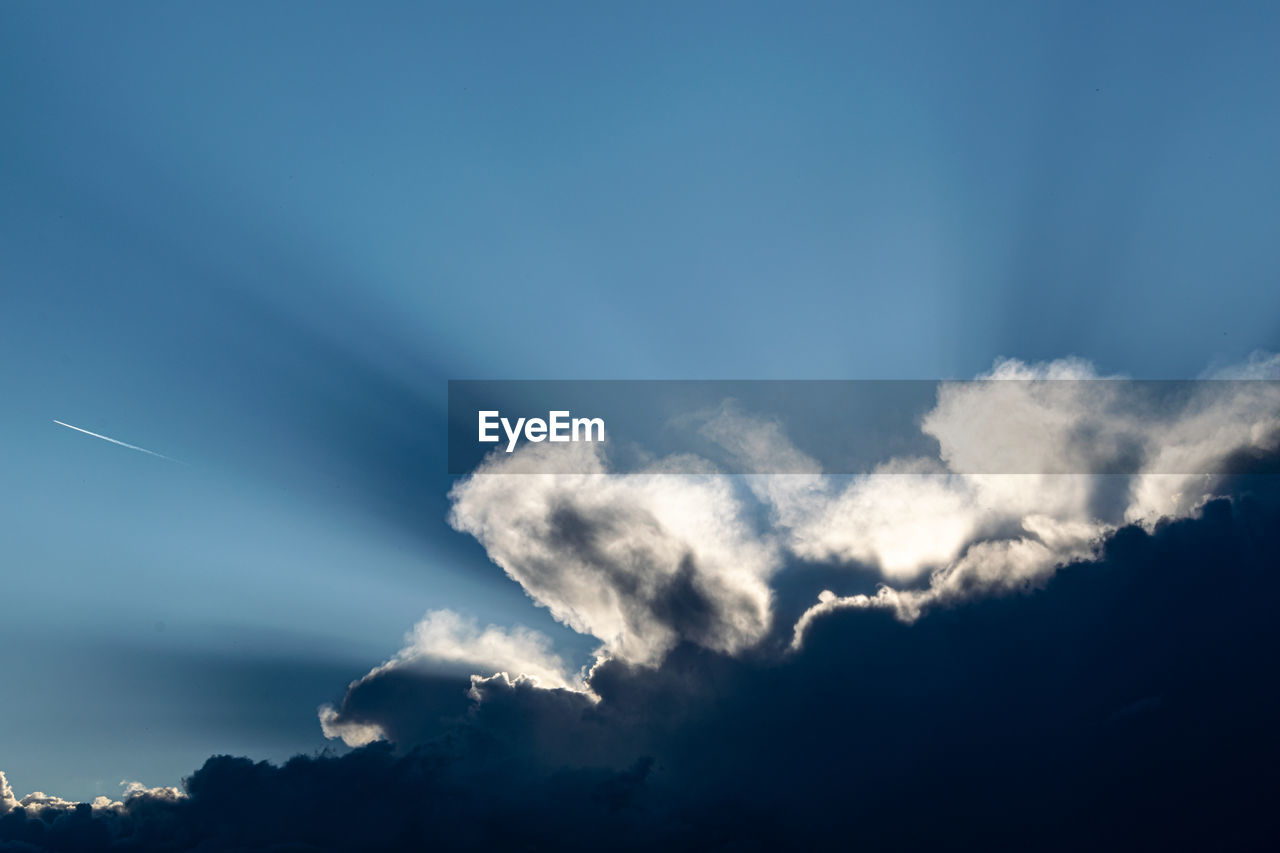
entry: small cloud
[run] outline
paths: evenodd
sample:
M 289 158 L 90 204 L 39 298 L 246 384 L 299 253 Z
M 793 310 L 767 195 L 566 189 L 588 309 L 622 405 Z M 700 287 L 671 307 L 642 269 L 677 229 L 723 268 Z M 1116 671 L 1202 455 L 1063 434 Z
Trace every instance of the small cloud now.
M 477 620 L 446 609 L 429 612 L 406 636 L 404 647 L 393 657 L 350 685 L 347 691 L 348 696 L 375 682 L 403 672 L 439 666 L 468 668 L 476 676 L 504 675 L 543 689 L 565 689 L 577 692 L 586 691 L 581 673 L 572 673 L 562 658 L 553 652 L 550 638 L 539 632 L 520 626 L 510 629 L 492 625 L 481 628 Z M 342 710 L 328 704 L 319 708 L 319 718 L 324 736 L 333 739 L 341 738 L 348 746 L 357 747 L 388 738 L 388 733 L 381 723 L 353 713 L 344 701 Z

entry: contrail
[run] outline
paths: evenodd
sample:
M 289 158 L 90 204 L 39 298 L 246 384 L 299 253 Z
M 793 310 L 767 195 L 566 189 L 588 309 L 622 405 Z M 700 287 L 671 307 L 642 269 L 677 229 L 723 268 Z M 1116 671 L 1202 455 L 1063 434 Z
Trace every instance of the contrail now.
M 163 459 L 181 464 L 185 464 L 178 460 L 150 450 L 103 435 L 86 430 L 58 420 L 54 419 L 54 423 L 126 448 L 141 452 Z

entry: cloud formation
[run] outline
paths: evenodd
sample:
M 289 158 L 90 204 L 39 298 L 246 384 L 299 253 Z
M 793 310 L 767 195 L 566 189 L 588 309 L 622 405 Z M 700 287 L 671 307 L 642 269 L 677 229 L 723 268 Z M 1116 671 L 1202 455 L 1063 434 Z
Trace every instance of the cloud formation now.
M 818 473 L 817 463 L 793 466 L 810 474 L 749 477 L 756 494 L 770 509 L 789 552 L 800 560 L 872 567 L 885 581 L 877 593 L 839 596 L 826 590 L 795 626 L 792 646 L 798 646 L 812 621 L 836 609 L 884 607 L 910 622 L 930 606 L 1039 586 L 1061 566 L 1091 557 L 1106 537 L 1128 522 L 1151 527 L 1164 519 L 1186 517 L 1219 491 L 1220 476 L 1204 472 L 1220 470 L 1233 455 L 1272 453 L 1280 444 L 1280 386 L 1270 381 L 1180 383 L 1161 400 L 1135 393 L 1133 385 L 1098 376 L 1086 361 L 1068 359 L 1034 365 L 1003 359 L 977 382 L 941 383 L 935 407 L 924 416 L 920 429 L 939 443 L 938 458 L 891 459 L 864 476 L 830 477 Z M 772 423 L 760 423 L 726 408 L 704 430 L 738 454 L 799 454 Z M 1258 376 L 1272 370 L 1276 358 L 1256 356 L 1247 367 L 1230 375 Z
M 925 612 L 908 625 L 884 610 L 840 611 L 814 623 L 802 650 L 780 658 L 680 644 L 656 667 L 608 659 L 590 674 L 598 699 L 497 676 L 474 682 L 480 696 L 437 736 L 415 746 L 375 744 L 339 755 L 300 756 L 280 766 L 227 756 L 212 757 L 184 782 L 185 797 L 142 791 L 107 809 L 81 804 L 28 809 L 6 794 L 9 812 L 0 816 L 0 849 L 47 851 L 308 850 L 316 851 L 542 849 L 577 850 L 844 849 L 852 836 L 869 849 L 1266 849 L 1280 826 L 1273 810 L 1280 690 L 1268 675 L 1280 645 L 1272 604 L 1280 590 L 1280 481 L 1270 474 L 1204 505 L 1189 519 L 1120 527 L 1090 558 L 1052 574 L 1037 595 L 971 598 Z M 377 698 L 403 708 L 405 697 L 385 692 Z M 459 675 L 451 686 L 461 696 L 467 680 Z
M 580 692 L 585 690 L 582 674 L 571 674 L 561 657 L 552 652 L 550 637 L 522 626 L 509 630 L 493 625 L 481 629 L 476 619 L 465 617 L 451 610 L 443 609 L 428 613 L 406 636 L 406 645 L 394 656 L 348 687 L 348 696 L 366 689 L 375 682 L 384 682 L 403 673 L 451 671 L 460 666 L 479 677 L 492 675 L 528 681 L 531 685 L 545 689 L 566 689 Z M 327 704 L 320 709 L 320 720 L 325 737 L 340 738 L 350 746 L 361 746 L 387 737 L 387 733 L 378 722 L 364 721 L 353 708 L 339 709 Z
M 528 848 L 701 850 L 716 847 L 821 847 L 848 840 L 851 824 L 866 846 L 1025 849 L 1028 836 L 1068 850 L 1100 845 L 1252 849 L 1271 836 L 1280 691 L 1263 674 L 1280 649 L 1271 603 L 1280 591 L 1280 480 L 1251 472 L 1276 470 L 1278 400 L 1272 383 L 1206 382 L 1171 400 L 1134 404 L 1081 362 L 1001 363 L 981 383 L 944 386 L 920 427 L 938 442 L 937 458 L 890 459 L 868 476 L 828 477 L 787 443 L 779 428 L 725 408 L 706 427 L 734 453 L 792 453 L 798 474 L 731 478 L 694 459 L 667 459 L 642 474 L 612 476 L 598 446 L 530 446 L 491 461 L 453 488 L 451 524 L 476 538 L 500 567 L 558 620 L 601 641 L 594 667 L 576 673 L 538 631 L 487 625 L 449 610 L 430 611 L 406 636 L 404 647 L 320 711 L 324 732 L 358 748 L 341 755 L 298 756 L 280 767 L 227 756 L 212 757 L 177 789 L 127 784 L 122 799 L 75 803 L 37 792 L 19 799 L 0 773 L 0 850 L 339 850 Z M 808 564 L 875 573 L 877 592 L 842 596 L 825 590 L 795 624 L 775 625 L 773 581 Z M 577 453 L 574 473 L 542 474 L 548 452 Z M 1016 462 L 1030 473 L 990 472 Z
M 572 673 L 545 636 L 523 629 L 485 628 L 450 611 L 434 611 L 414 628 L 401 652 L 350 686 L 341 703 L 320 709 L 323 733 L 357 747 L 381 739 L 408 744 L 429 742 L 476 707 L 505 685 L 581 696 L 553 700 L 587 714 L 609 664 L 657 668 L 677 648 L 688 646 L 733 656 L 756 653 L 774 628 L 772 578 L 784 564 L 819 563 L 874 571 L 882 580 L 876 592 L 840 595 L 825 589 L 786 632 L 784 643 L 795 654 L 817 621 L 841 610 L 886 610 L 910 624 L 937 606 L 1043 588 L 1063 566 L 1096 560 L 1109 537 L 1130 523 L 1152 530 L 1164 520 L 1191 516 L 1222 488 L 1223 477 L 1196 472 L 1219 469 L 1231 454 L 1274 452 L 1280 421 L 1280 387 L 1268 382 L 1187 383 L 1167 400 L 1148 400 L 1075 358 L 1033 365 L 1002 359 L 976 382 L 943 383 L 920 428 L 938 443 L 936 458 L 894 458 L 864 476 L 829 476 L 788 441 L 780 426 L 725 405 L 704 424 L 703 434 L 741 457 L 784 456 L 793 474 L 725 477 L 701 459 L 665 459 L 641 474 L 612 475 L 600 445 L 526 445 L 513 454 L 496 454 L 452 489 L 450 524 L 477 539 L 497 564 L 556 619 L 601 641 L 594 670 Z M 470 674 L 468 690 L 446 675 L 457 667 Z M 1274 359 L 1256 357 L 1245 372 L 1265 371 Z M 767 509 L 769 523 L 761 529 L 759 507 Z
M 7 814 L 19 805 L 12 789 L 3 771 L 0 769 L 0 815 Z
M 490 456 L 475 473 L 459 482 L 451 492 L 450 524 L 480 541 L 493 561 L 557 619 L 577 631 L 600 639 L 602 655 L 644 665 L 657 665 L 674 646 L 687 641 L 714 651 L 736 652 L 756 644 L 771 627 L 771 591 L 767 580 L 781 565 L 777 549 L 753 530 L 734 482 L 695 462 L 673 459 L 641 474 L 610 475 L 600 446 L 593 444 L 527 445 L 511 455 Z M 565 456 L 572 459 L 572 473 L 541 474 L 549 454 L 557 454 L 557 469 L 566 470 Z
M 798 648 L 813 621 L 838 609 L 885 608 L 906 622 L 918 619 L 928 608 L 982 596 L 1039 588 L 1062 566 L 1094 557 L 1105 539 L 1126 523 L 1152 527 L 1163 519 L 1187 517 L 1219 491 L 1217 471 L 1232 454 L 1272 452 L 1280 439 L 1280 385 L 1245 381 L 1185 383 L 1161 400 L 1135 392 L 1133 384 L 1100 376 L 1083 360 L 1073 358 L 1034 364 L 1004 358 L 974 382 L 944 382 L 919 428 L 938 445 L 937 457 L 889 458 L 866 476 L 830 476 L 790 443 L 778 423 L 752 418 L 728 403 L 706 421 L 702 433 L 757 468 L 782 456 L 792 474 L 723 477 L 706 461 L 684 457 L 662 460 L 641 474 L 612 474 L 599 444 L 525 445 L 513 454 L 494 454 L 451 490 L 450 524 L 479 540 L 495 563 L 559 621 L 602 642 L 597 658 L 653 667 L 682 642 L 735 655 L 754 648 L 770 635 L 774 619 L 771 579 L 786 562 L 843 565 L 876 571 L 883 582 L 876 592 L 842 596 L 825 590 L 790 630 L 791 647 Z M 455 615 L 441 614 L 421 622 L 404 651 L 351 688 L 425 661 L 470 665 L 479 679 L 502 673 L 546 688 L 590 691 L 581 674 L 571 675 L 543 637 L 491 627 L 462 629 Z M 358 745 L 387 735 L 376 726 L 325 707 L 321 718 L 325 733 Z M 1246 364 L 1214 375 L 1255 377 L 1273 372 L 1276 357 L 1257 354 Z M 748 495 L 768 510 L 771 524 L 763 530 Z

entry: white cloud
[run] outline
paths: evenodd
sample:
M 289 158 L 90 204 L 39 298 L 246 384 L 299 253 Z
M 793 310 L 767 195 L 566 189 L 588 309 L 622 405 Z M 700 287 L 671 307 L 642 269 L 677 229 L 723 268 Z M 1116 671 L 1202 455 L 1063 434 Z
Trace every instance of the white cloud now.
M 1270 452 L 1280 446 L 1280 382 L 1230 381 L 1207 381 L 1194 384 L 1179 417 L 1153 427 L 1149 461 L 1144 472 L 1133 483 L 1133 496 L 1125 519 L 1149 526 L 1162 517 L 1186 516 L 1213 494 L 1217 478 L 1203 472 L 1215 470 L 1223 460 L 1238 452 Z
M 583 692 L 585 688 L 581 673 L 571 673 L 562 658 L 553 652 L 550 638 L 539 632 L 520 626 L 510 629 L 489 625 L 482 629 L 475 618 L 465 617 L 451 610 L 444 609 L 430 612 L 406 634 L 404 647 L 393 657 L 350 685 L 349 691 L 391 670 L 434 664 L 469 668 L 473 673 L 488 675 L 499 674 L 546 689 L 560 688 Z M 319 717 L 323 734 L 329 738 L 340 738 L 350 746 L 361 746 L 386 737 L 385 733 L 379 725 L 365 721 L 347 719 L 333 706 L 320 707 Z
M 581 689 L 580 676 L 570 674 L 564 660 L 552 651 L 551 639 L 539 632 L 520 626 L 508 630 L 492 624 L 481 630 L 477 621 L 448 610 L 436 610 L 418 622 L 407 636 L 408 645 L 397 656 L 395 664 L 421 661 L 460 664 L 492 673 L 503 672 L 528 678 L 541 687 Z
M 1259 350 L 1253 352 L 1244 362 L 1210 370 L 1203 373 L 1203 378 L 1212 379 L 1259 380 L 1280 380 L 1280 353 L 1274 354 Z
M 799 513 L 793 505 L 784 514 L 790 520 L 788 546 L 802 560 L 860 563 L 876 566 L 887 580 L 910 581 L 930 567 L 945 565 L 954 559 L 979 530 L 983 517 L 977 492 L 960 479 L 936 472 L 935 467 L 918 460 L 907 460 L 878 467 L 870 476 L 853 478 L 842 488 L 836 488 L 827 501 Z
M 345 719 L 341 716 L 337 709 L 330 705 L 320 706 L 318 714 L 323 735 L 329 739 L 340 739 L 347 745 L 353 747 L 361 747 L 377 741 L 386 739 L 386 734 L 380 725 L 374 723 L 358 722 Z
M 1002 360 L 987 377 L 1023 380 L 1014 382 L 949 383 L 940 386 L 937 406 L 923 419 L 922 430 L 939 440 L 940 459 L 891 459 L 866 475 L 833 477 L 819 474 L 755 475 L 747 478 L 758 498 L 769 506 L 787 549 L 801 560 L 862 564 L 878 570 L 887 583 L 909 584 L 928 576 L 948 577 L 953 588 L 962 580 L 989 577 L 971 566 L 981 552 L 970 553 L 975 543 L 1001 539 L 1029 541 L 1022 551 L 1033 552 L 1048 521 L 1073 525 L 1078 537 L 1096 538 L 1122 520 L 1122 507 L 1108 507 L 1107 495 L 1128 483 L 1071 472 L 1095 468 L 1106 445 L 1114 456 L 1129 450 L 1130 441 L 1117 436 L 1082 446 L 1079 434 L 1099 436 L 1107 432 L 1082 423 L 1117 393 L 1104 382 L 1053 382 L 1051 392 L 1029 378 L 1078 379 L 1094 377 L 1087 365 L 1075 359 L 1032 367 Z M 722 410 L 706 434 L 738 437 L 729 447 L 750 467 L 769 468 L 778 453 L 791 460 L 798 452 L 772 424 L 759 425 L 734 411 Z M 1031 471 L 1036 473 L 964 473 L 993 470 Z M 808 469 L 817 472 L 817 463 L 810 460 Z M 900 614 L 917 612 L 904 605 Z M 806 470 L 799 462 L 788 468 Z M 1077 553 L 1074 545 L 1063 554 Z
M 174 800 L 186 798 L 187 794 L 177 787 L 169 786 L 149 787 L 140 782 L 123 780 L 119 784 L 124 789 L 123 794 L 124 799 L 128 800 L 137 797 L 146 797 L 165 800 Z M 98 798 L 102 800 L 106 798 Z
M 73 801 L 39 791 L 33 792 L 19 799 L 15 795 L 3 771 L 0 771 L 0 815 L 8 814 L 16 808 L 23 807 L 30 813 L 37 813 L 46 809 L 67 810 L 79 805 L 78 801 Z M 170 800 L 182 799 L 188 795 L 175 787 L 160 787 L 150 788 L 138 782 L 127 782 L 121 781 L 121 785 L 124 789 L 124 799 L 128 800 L 137 797 L 146 797 Z M 91 808 L 96 811 L 123 809 L 123 803 L 104 796 L 99 796 L 90 802 Z
M 452 490 L 450 524 L 480 541 L 495 562 L 562 623 L 602 641 L 601 655 L 654 666 L 680 641 L 734 654 L 759 642 L 771 627 L 771 579 L 786 552 L 801 560 L 864 565 L 879 571 L 886 585 L 872 596 L 825 596 L 796 625 L 797 645 L 814 617 L 840 607 L 884 607 L 909 622 L 933 605 L 1042 585 L 1061 565 L 1095 556 L 1100 543 L 1121 525 L 1189 515 L 1214 494 L 1219 478 L 1211 475 L 1233 452 L 1274 450 L 1280 437 L 1280 383 L 1192 382 L 1163 397 L 1135 393 L 1136 386 L 1099 376 L 1087 361 L 1071 358 L 1037 364 L 1001 359 L 977 382 L 944 383 L 919 428 L 939 443 L 938 458 L 889 459 L 868 475 L 832 477 L 790 443 L 777 422 L 754 420 L 725 403 L 703 425 L 702 432 L 754 468 L 794 473 L 728 478 L 696 459 L 671 459 L 639 474 L 611 475 L 598 445 L 527 445 L 514 454 L 492 456 Z M 1280 358 L 1256 353 L 1246 365 L 1217 372 L 1214 376 L 1259 377 L 1280 375 Z M 737 483 L 743 483 L 770 511 L 775 531 L 764 536 L 753 529 Z
M 1280 444 L 1280 383 L 1200 382 L 1176 387 L 1172 400 L 1146 400 L 1127 383 L 1106 381 L 1082 360 L 1069 359 L 1035 365 L 1004 359 L 979 380 L 1009 380 L 940 384 L 936 406 L 923 419 L 921 429 L 940 443 L 939 459 L 895 459 L 860 477 L 827 477 L 795 464 L 789 467 L 816 473 L 749 477 L 757 497 L 770 506 L 787 548 L 800 559 L 864 564 L 879 570 L 886 583 L 876 594 L 839 597 L 827 591 L 795 626 L 794 645 L 798 646 L 812 620 L 825 613 L 848 607 L 884 607 L 910 622 L 932 605 L 1041 585 L 1062 565 L 1092 557 L 1101 541 L 1120 525 L 1137 522 L 1149 527 L 1163 518 L 1188 516 L 1215 494 L 1222 462 L 1239 451 L 1274 451 Z M 725 409 L 708 435 L 752 435 L 725 445 L 758 467 L 767 467 L 769 454 L 784 438 L 772 423 L 754 427 L 749 419 Z M 1257 376 L 1273 372 L 1278 358 L 1255 355 L 1243 372 Z
M 810 624 L 821 616 L 840 609 L 874 608 L 890 609 L 901 621 L 912 622 L 931 606 L 956 602 L 970 597 L 1038 588 L 1059 568 L 1073 561 L 1094 557 L 1101 538 L 1098 529 L 1091 525 L 1058 521 L 1042 516 L 1030 516 L 1024 523 L 1028 536 L 983 541 L 972 544 L 960 559 L 935 572 L 926 588 L 898 589 L 883 584 L 873 596 L 864 594 L 841 597 L 828 590 L 819 594 L 819 602 L 805 611 L 794 627 L 791 648 L 800 649 Z
M 657 665 L 678 642 L 688 641 L 713 650 L 733 653 L 757 643 L 770 629 L 771 593 L 767 580 L 780 564 L 778 550 L 752 530 L 732 480 L 691 459 L 668 460 L 640 474 L 608 474 L 601 446 L 590 444 L 527 445 L 509 456 L 494 455 L 452 490 L 451 525 L 482 542 L 491 559 L 558 620 L 601 641 L 604 655 L 643 665 Z
M 0 815 L 7 814 L 19 804 L 10 785 L 4 772 L 0 770 Z
M 16 801 L 16 805 L 24 807 L 28 812 L 33 813 L 49 808 L 63 810 L 70 809 L 78 804 L 74 801 L 67 800 L 57 796 L 47 794 L 41 791 L 35 791 Z

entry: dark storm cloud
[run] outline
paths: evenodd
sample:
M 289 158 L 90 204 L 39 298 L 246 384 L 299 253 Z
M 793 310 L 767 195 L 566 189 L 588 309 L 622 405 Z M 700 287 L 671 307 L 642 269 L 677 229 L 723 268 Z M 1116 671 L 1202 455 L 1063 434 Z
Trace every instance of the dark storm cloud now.
M 541 689 L 500 675 L 471 684 L 476 701 L 463 702 L 467 682 L 397 670 L 346 697 L 350 708 L 399 739 L 338 755 L 296 758 L 282 767 L 231 757 L 214 757 L 188 779 L 183 800 L 141 794 L 112 808 L 11 809 L 0 821 L 0 836 L 12 851 L 100 849 L 108 839 L 120 850 L 601 849 L 776 849 L 786 846 L 978 849 L 1257 849 L 1274 837 L 1280 691 L 1272 675 L 1280 640 L 1273 604 L 1280 589 L 1280 486 L 1273 474 L 1237 480 L 1235 499 L 1210 502 L 1196 518 L 1118 530 L 1093 561 L 1070 564 L 1034 594 L 982 599 L 932 610 L 910 625 L 881 610 L 840 611 L 814 622 L 800 653 L 728 655 L 683 642 L 656 668 L 608 660 L 590 678 L 598 702 L 574 691 Z
M 406 744 L 422 743 L 440 735 L 453 726 L 466 713 L 471 703 L 467 693 L 468 676 L 464 675 L 447 676 L 434 673 L 423 668 L 393 667 L 374 672 L 351 685 L 327 725 L 333 727 L 365 729 L 395 743 Z

